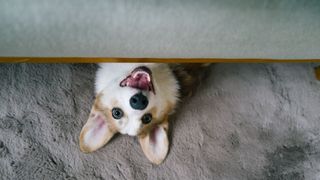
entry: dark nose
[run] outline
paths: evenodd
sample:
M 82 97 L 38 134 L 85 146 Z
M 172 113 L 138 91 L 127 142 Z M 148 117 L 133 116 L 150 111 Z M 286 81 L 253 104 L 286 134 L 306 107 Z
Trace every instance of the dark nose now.
M 148 100 L 146 96 L 145 97 L 142 93 L 138 93 L 134 95 L 130 98 L 130 105 L 133 109 L 142 110 L 146 108 L 148 104 Z

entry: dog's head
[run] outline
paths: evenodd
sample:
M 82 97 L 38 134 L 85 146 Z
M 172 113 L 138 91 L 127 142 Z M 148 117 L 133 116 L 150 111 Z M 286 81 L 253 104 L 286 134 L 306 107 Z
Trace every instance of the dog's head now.
M 97 95 L 88 120 L 81 132 L 80 137 L 80 147 L 83 152 L 91 152 L 98 149 L 108 142 L 115 133 L 127 134 L 131 136 L 138 136 L 143 151 L 149 160 L 157 164 L 161 163 L 164 159 L 168 151 L 168 116 L 173 110 L 177 101 L 178 91 L 177 81 L 170 70 L 167 65 L 163 64 L 108 64 L 103 66 L 97 71 L 96 88 Z

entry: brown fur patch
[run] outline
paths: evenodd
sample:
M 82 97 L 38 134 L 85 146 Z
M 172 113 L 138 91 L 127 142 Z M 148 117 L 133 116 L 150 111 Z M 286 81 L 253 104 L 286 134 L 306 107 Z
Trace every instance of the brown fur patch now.
M 180 94 L 182 99 L 187 97 L 191 97 L 195 91 L 196 91 L 198 86 L 200 86 L 204 78 L 208 76 L 208 68 L 210 64 L 193 63 L 189 63 L 187 64 L 169 64 L 169 66 L 176 77 L 179 83 L 180 89 Z
M 320 80 L 320 66 L 319 66 L 315 68 L 315 73 L 317 80 Z
M 154 107 L 148 112 L 152 114 L 152 120 L 149 124 L 143 125 L 142 129 L 141 127 L 139 134 L 138 132 L 138 136 L 143 137 L 144 137 L 151 131 L 155 124 L 157 124 L 157 122 L 161 121 L 161 117 L 157 117 L 156 114 L 157 116 L 157 107 Z
M 119 131 L 118 130 L 116 125 L 113 119 L 111 109 L 108 108 L 103 106 L 101 102 L 101 95 L 98 95 L 96 99 L 95 100 L 93 107 L 94 107 L 96 111 L 100 111 L 101 112 L 105 115 L 110 131 L 115 132 Z M 115 99 L 112 103 L 116 105 L 117 104 L 118 104 L 116 100 Z
M 157 111 L 158 109 L 155 107 L 153 107 L 150 111 L 153 117 L 153 120 L 148 124 L 141 128 L 140 132 L 138 134 L 139 137 L 143 138 L 148 135 L 151 130 L 155 127 L 155 125 L 161 124 L 165 122 L 168 122 L 169 118 L 168 117 L 170 112 L 173 110 L 174 106 L 172 103 L 168 102 L 166 108 L 161 114 L 159 117 L 156 117 Z M 168 126 L 166 126 L 165 128 L 166 132 L 168 130 Z

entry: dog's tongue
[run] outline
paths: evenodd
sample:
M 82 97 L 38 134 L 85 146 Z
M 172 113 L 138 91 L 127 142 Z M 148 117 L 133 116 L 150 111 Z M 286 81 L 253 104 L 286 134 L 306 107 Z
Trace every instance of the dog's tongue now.
M 150 73 L 151 74 L 150 70 L 144 67 L 139 67 L 135 69 L 128 77 L 121 81 L 120 86 L 123 87 L 127 86 L 130 87 L 142 90 L 150 91 L 154 91 L 153 88 L 153 86 Z
M 149 79 L 150 79 L 149 75 L 143 72 L 137 72 L 137 73 L 132 75 L 132 76 L 127 79 L 126 85 L 130 87 L 139 89 L 144 90 L 150 90 L 149 87 Z

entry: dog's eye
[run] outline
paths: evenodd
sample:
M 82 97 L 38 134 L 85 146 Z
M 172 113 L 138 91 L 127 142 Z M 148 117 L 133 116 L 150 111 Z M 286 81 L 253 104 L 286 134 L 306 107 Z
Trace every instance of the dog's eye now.
M 152 118 L 152 116 L 149 112 L 148 114 L 143 115 L 141 119 L 143 124 L 147 124 L 151 122 Z
M 123 114 L 123 111 L 119 108 L 113 108 L 112 111 L 112 115 L 114 119 L 118 119 L 122 118 Z

